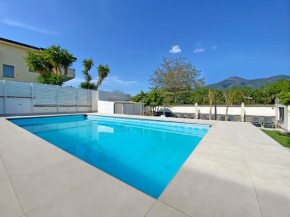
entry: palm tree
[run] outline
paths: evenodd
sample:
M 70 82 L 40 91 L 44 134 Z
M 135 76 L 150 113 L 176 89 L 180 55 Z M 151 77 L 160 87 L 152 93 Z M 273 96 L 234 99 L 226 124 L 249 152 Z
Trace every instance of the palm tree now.
M 64 70 L 64 74 L 65 78 L 67 76 L 69 67 L 70 67 L 75 60 L 74 61 L 73 55 L 69 53 L 66 49 L 62 49 L 61 51 L 62 55 L 62 60 L 61 65 L 62 63 L 62 67 Z
M 43 55 L 42 55 L 39 53 L 31 51 L 28 51 L 27 56 L 24 57 L 24 58 L 26 62 L 26 66 L 27 66 L 36 71 L 42 75 L 49 75 L 51 72 L 53 68 L 53 67 L 49 62 L 44 59 Z
M 228 107 L 233 104 L 234 99 L 237 97 L 238 93 L 233 87 L 230 91 L 227 89 L 225 89 L 222 91 L 225 99 L 226 105 L 226 112 L 225 119 L 227 122 L 228 111 Z
M 83 63 L 84 70 L 82 72 L 85 76 L 85 81 L 80 83 L 80 87 L 86 89 L 91 89 L 95 90 L 96 89 L 96 85 L 93 83 L 91 83 L 92 77 L 90 73 L 89 72 L 94 65 L 94 63 L 92 59 L 84 59 L 82 63 Z
M 229 100 L 229 90 L 227 89 L 225 89 L 222 91 L 225 99 L 226 104 L 226 108 L 225 121 L 227 121 L 228 112 Z
M 84 70 L 82 71 L 85 76 L 86 81 L 89 82 L 92 80 L 92 76 L 89 73 L 89 72 L 94 65 L 94 63 L 92 59 L 85 59 L 84 58 L 83 63 Z
M 28 51 L 26 56 L 24 57 L 27 66 L 39 73 L 41 73 L 37 80 L 41 83 L 55 84 L 60 85 L 64 82 L 68 72 L 68 69 L 72 64 L 75 61 L 72 54 L 69 53 L 66 49 L 62 49 L 58 44 L 58 46 L 52 45 L 52 46 L 42 51 Z M 64 74 L 61 73 L 63 68 Z
M 26 61 L 26 65 L 41 74 L 45 74 L 48 75 L 52 73 L 54 73 L 58 75 L 62 75 L 62 67 L 64 71 L 64 76 L 66 76 L 68 71 L 68 69 L 72 64 L 74 61 L 73 55 L 69 53 L 66 49 L 62 49 L 60 46 L 52 45 L 52 46 L 42 51 L 41 53 L 37 52 L 30 51 L 28 52 L 26 57 L 24 57 Z
M 209 118 L 210 121 L 212 117 L 212 109 L 213 101 L 215 97 L 215 90 L 211 89 L 209 89 L 208 93 L 208 97 L 210 105 Z
M 72 64 L 74 61 L 73 55 L 69 53 L 66 49 L 62 49 L 59 45 L 52 45 L 52 46 L 46 49 L 42 52 L 42 54 L 45 60 L 47 60 L 53 67 L 53 72 L 58 75 L 62 75 L 62 67 L 64 70 L 64 75 L 66 78 L 68 70 L 68 69 Z
M 58 46 L 54 45 L 52 45 L 52 46 L 43 51 L 42 54 L 47 61 L 53 66 L 53 72 L 58 75 L 61 75 L 62 57 L 61 49 L 59 45 Z
M 98 68 L 98 73 L 99 77 L 97 82 L 96 89 L 98 89 L 98 88 L 101 84 L 103 80 L 107 77 L 110 72 L 110 70 L 108 66 L 109 65 L 99 65 Z

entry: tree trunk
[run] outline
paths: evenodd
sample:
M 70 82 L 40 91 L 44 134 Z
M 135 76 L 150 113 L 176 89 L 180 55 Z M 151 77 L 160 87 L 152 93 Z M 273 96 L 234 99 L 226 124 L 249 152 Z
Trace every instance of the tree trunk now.
M 215 95 L 214 101 L 215 103 L 215 120 L 217 120 L 217 106 L 216 97 L 216 93 Z
M 226 110 L 225 121 L 229 120 L 228 119 L 228 104 L 226 107 Z
M 64 76 L 66 79 L 68 72 L 68 68 L 65 67 L 64 70 Z
M 210 121 L 212 118 L 212 101 L 210 104 L 209 118 Z
M 98 89 L 101 84 L 103 79 L 101 78 L 99 78 L 96 86 L 96 90 L 98 90 Z

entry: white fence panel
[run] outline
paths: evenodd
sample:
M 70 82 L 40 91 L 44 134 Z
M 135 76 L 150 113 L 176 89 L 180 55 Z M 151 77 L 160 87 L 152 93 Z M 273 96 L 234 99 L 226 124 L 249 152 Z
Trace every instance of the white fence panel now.
M 111 101 L 130 101 L 131 97 L 131 95 L 130 94 L 126 94 L 118 92 L 109 92 L 108 96 L 108 100 Z
M 48 106 L 57 106 L 57 86 L 53 85 L 45 85 L 41 84 L 33 83 L 33 94 L 35 98 L 34 99 L 34 105 L 38 106 L 42 105 L 41 106 L 47 105 Z
M 10 81 L 6 81 L 5 83 L 6 89 L 6 97 L 12 98 L 14 97 L 27 98 L 31 98 L 32 94 L 32 87 L 31 83 L 17 82 Z
M 131 95 L 130 94 L 126 94 L 119 92 L 114 92 L 102 91 L 98 91 L 98 100 L 105 101 L 130 101 L 131 97 Z
M 46 113 L 53 113 L 76 112 L 87 112 L 92 111 L 92 90 L 81 89 L 77 88 L 65 87 L 35 83 L 30 83 L 0 80 L 0 115 L 21 114 Z M 93 95 L 96 95 L 95 91 Z
M 58 102 L 59 106 L 63 106 L 66 107 L 71 106 L 75 106 L 77 105 L 76 94 L 76 89 L 74 88 L 63 87 L 59 87 L 58 90 Z

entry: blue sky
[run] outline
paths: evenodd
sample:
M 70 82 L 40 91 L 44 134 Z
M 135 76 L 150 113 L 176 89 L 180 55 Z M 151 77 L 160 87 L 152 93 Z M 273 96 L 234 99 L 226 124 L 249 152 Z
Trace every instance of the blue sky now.
M 128 93 L 135 94 L 141 90 L 148 90 L 149 85 L 147 80 L 154 70 L 161 62 L 163 56 L 170 57 L 183 56 L 201 71 L 208 84 L 214 83 L 231 76 L 237 76 L 250 79 L 273 76 L 279 74 L 290 74 L 290 49 L 289 0 L 207 0 L 203 1 L 199 0 L 145 0 L 97 0 L 93 1 L 49 0 L 29 0 L 23 1 L 9 0 L 0 0 L 0 37 L 6 38 L 28 44 L 45 48 L 53 44 L 59 44 L 70 51 L 78 60 L 73 66 L 77 72 L 76 78 L 66 84 L 77 86 L 83 79 L 81 61 L 85 58 L 93 58 L 96 64 L 108 64 L 112 72 L 99 89 L 108 90 L 118 89 Z M 93 69 L 90 73 L 97 79 L 97 70 Z

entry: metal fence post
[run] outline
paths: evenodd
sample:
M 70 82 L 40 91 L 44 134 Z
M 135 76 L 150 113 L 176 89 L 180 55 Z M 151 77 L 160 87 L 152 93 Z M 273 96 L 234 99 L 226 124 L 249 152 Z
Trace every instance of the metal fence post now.
M 87 91 L 87 112 L 89 112 L 89 99 L 88 88 Z
M 31 83 L 31 112 L 34 113 L 34 94 L 33 87 L 33 83 Z
M 78 112 L 78 89 L 76 87 L 76 112 Z
M 57 113 L 59 113 L 59 87 L 57 84 Z
M 4 85 L 4 114 L 6 114 L 6 80 L 4 80 L 3 85 L 4 83 L 3 87 Z
M 94 90 L 90 90 L 90 109 L 91 107 L 90 111 L 92 112 L 93 99 L 92 98 L 92 91 Z

